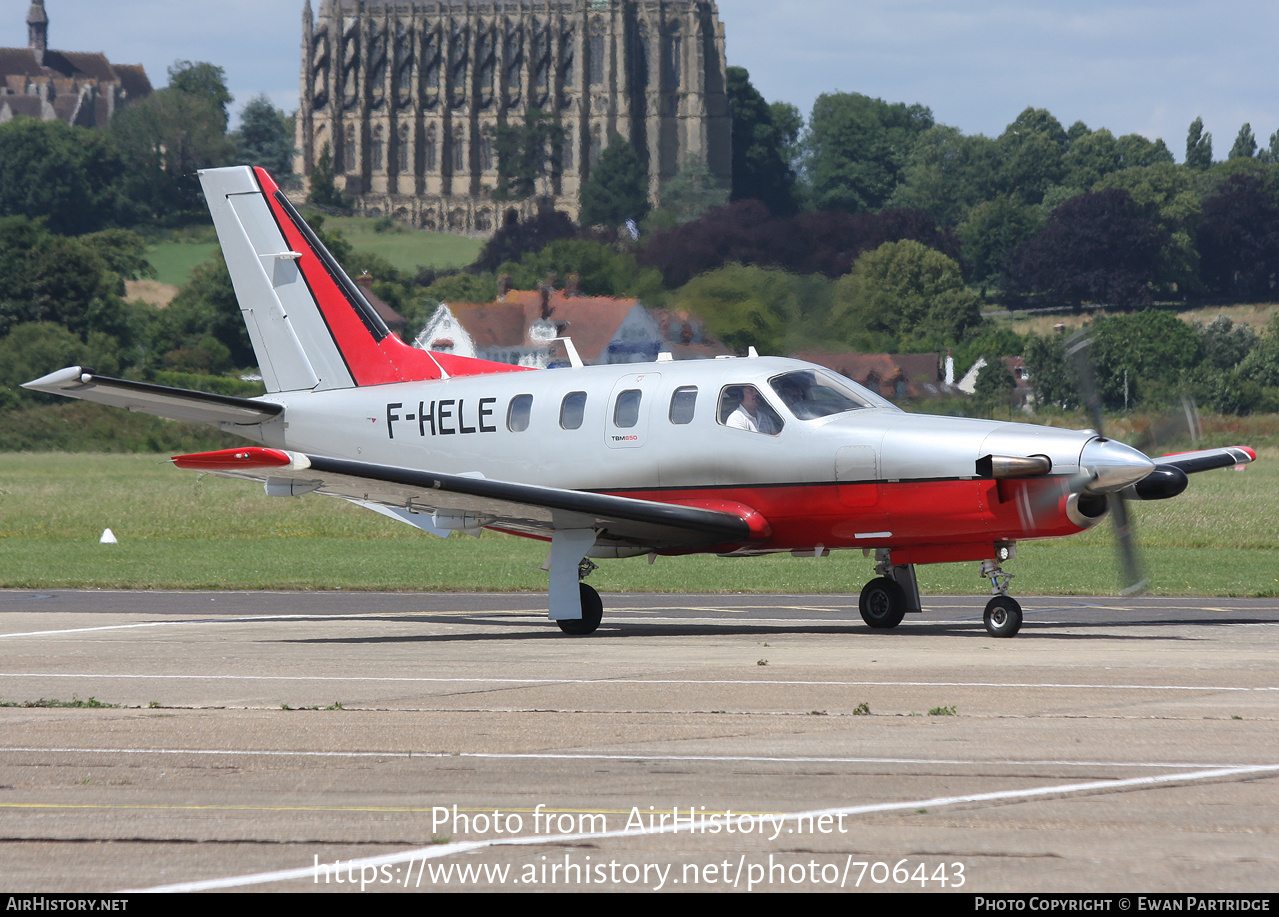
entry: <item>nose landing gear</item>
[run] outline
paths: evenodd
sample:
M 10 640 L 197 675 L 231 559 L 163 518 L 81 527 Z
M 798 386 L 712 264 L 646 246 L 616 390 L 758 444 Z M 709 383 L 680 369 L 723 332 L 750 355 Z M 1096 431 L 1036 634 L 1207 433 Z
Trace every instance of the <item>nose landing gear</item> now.
M 1023 613 L 1020 604 L 1013 598 L 1007 594 L 1008 585 L 1013 576 L 1002 571 L 998 560 L 988 560 L 981 563 L 980 573 L 982 577 L 990 579 L 992 596 L 985 609 L 983 619 L 986 629 L 993 638 L 1010 638 L 1017 634 L 1023 622 Z

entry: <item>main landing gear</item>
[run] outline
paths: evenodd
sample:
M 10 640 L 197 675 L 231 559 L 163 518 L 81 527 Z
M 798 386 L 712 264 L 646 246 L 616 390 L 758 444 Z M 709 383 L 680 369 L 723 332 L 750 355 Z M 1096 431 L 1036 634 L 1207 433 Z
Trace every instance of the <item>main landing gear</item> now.
M 561 619 L 556 622 L 563 633 L 573 636 L 585 636 L 591 634 L 598 628 L 602 620 L 603 607 L 600 595 L 594 588 L 582 581 L 579 586 L 582 614 L 581 619 Z
M 876 573 L 881 575 L 866 584 L 859 597 L 859 611 L 865 623 L 873 629 L 890 629 L 896 627 L 907 612 L 921 612 L 921 607 L 914 565 L 892 565 L 888 549 L 881 549 L 876 552 Z

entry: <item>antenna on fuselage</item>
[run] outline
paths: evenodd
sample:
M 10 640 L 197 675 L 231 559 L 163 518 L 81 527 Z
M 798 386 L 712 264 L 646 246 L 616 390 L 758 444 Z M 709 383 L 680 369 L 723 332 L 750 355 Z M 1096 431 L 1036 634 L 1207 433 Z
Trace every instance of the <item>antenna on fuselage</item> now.
M 571 368 L 583 368 L 585 365 L 577 351 L 569 336 L 563 336 L 552 339 L 563 342 Z

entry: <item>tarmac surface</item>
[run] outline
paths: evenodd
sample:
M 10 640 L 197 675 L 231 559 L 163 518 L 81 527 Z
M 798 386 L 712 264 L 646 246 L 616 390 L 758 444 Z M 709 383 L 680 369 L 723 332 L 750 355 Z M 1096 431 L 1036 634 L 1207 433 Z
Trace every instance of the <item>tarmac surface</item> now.
M 0 591 L 0 885 L 7 891 L 233 890 L 342 892 L 472 890 L 1225 892 L 1276 891 L 1279 878 L 1279 600 L 1022 597 L 1027 623 L 1012 641 L 985 635 L 981 597 L 925 597 L 927 611 L 890 632 L 870 632 L 857 617 L 855 596 L 605 596 L 605 622 L 593 637 L 565 637 L 546 618 L 541 595 Z

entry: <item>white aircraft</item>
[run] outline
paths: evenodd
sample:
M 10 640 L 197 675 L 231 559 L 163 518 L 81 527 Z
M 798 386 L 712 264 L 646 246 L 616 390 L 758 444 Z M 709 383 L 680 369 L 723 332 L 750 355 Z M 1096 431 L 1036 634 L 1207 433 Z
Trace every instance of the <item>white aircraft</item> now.
M 412 348 L 392 334 L 264 170 L 241 167 L 202 172 L 201 180 L 268 393 L 248 400 L 104 377 L 82 367 L 69 367 L 27 384 L 28 388 L 221 427 L 264 445 L 175 458 L 178 467 L 261 481 L 270 496 L 333 494 L 438 535 L 491 529 L 549 541 L 549 616 L 568 634 L 590 634 L 602 620 L 601 598 L 581 580 L 595 567 L 591 559 L 702 553 L 736 556 L 778 553 L 819 556 L 838 549 L 859 549 L 875 559 L 876 577 L 860 592 L 859 613 L 872 628 L 891 628 L 921 607 L 914 569 L 917 564 L 976 560 L 992 586 L 984 623 L 994 637 L 1013 637 L 1023 618 L 1002 567 L 1020 540 L 1068 535 L 1094 526 L 1123 498 L 1162 499 L 1184 491 L 1187 473 L 1252 461 L 1256 454 L 1243 447 L 1198 451 L 1158 460 L 1090 431 L 907 413 L 828 369 L 788 359 L 765 357 L 533 370 Z

